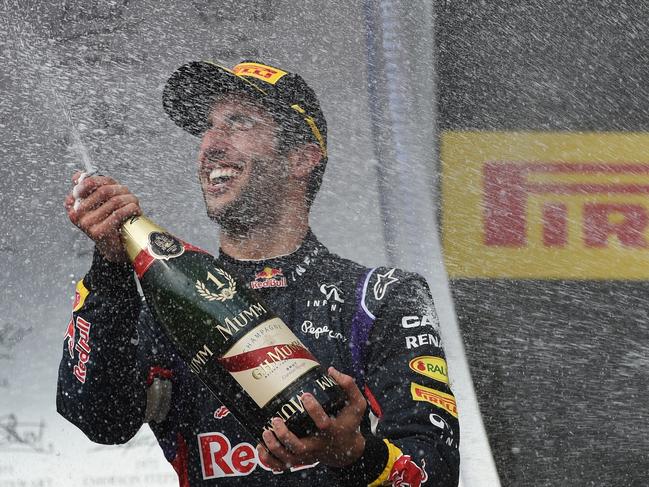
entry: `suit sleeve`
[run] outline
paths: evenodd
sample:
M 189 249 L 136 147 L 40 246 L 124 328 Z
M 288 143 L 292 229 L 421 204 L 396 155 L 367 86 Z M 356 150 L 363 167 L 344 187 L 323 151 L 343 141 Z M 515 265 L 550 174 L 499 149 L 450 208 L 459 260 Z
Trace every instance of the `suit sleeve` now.
M 59 367 L 57 397 L 57 409 L 59 413 L 82 430 L 92 441 L 105 444 L 117 444 L 124 443 L 133 437 L 143 423 L 146 404 L 144 366 L 137 357 L 138 340 L 137 325 L 141 304 L 131 266 L 108 262 L 95 251 L 92 267 L 84 279 L 77 284 L 74 308 L 65 335 L 62 358 Z
M 421 276 L 396 269 L 377 268 L 371 273 L 364 284 L 362 308 L 373 322 L 366 340 L 363 357 L 364 391 L 370 406 L 371 434 L 366 434 L 366 449 L 361 461 L 364 465 L 365 480 L 371 487 L 383 485 L 419 487 L 424 481 L 436 486 L 457 487 L 459 479 L 459 426 L 457 406 L 450 386 L 447 365 L 439 331 L 439 322 L 427 283 Z

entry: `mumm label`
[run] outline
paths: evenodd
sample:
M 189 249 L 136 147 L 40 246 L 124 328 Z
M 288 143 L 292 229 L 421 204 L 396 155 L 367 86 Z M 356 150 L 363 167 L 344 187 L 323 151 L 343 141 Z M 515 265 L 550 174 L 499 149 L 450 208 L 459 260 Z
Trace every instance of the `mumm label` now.
M 232 318 L 225 318 L 224 325 L 217 324 L 216 328 L 221 334 L 224 339 L 227 340 L 234 334 L 242 328 L 246 327 L 250 322 L 256 318 L 258 318 L 268 312 L 261 303 L 256 303 L 251 305 L 248 309 L 244 310 L 234 317 Z

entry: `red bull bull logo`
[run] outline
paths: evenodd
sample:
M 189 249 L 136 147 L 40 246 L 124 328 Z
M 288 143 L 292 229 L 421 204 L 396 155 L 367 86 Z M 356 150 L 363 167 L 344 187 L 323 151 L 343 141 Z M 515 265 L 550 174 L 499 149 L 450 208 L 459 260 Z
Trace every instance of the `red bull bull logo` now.
M 64 338 L 64 344 L 67 340 L 67 346 L 70 358 L 74 358 L 75 333 L 75 328 L 73 318 L 71 318 L 68 324 L 66 332 Z
M 401 455 L 395 463 L 390 475 L 390 482 L 393 487 L 418 487 L 427 482 L 428 476 L 425 470 L 425 462 L 422 460 L 424 468 L 419 467 L 412 459 L 409 455 Z
M 277 269 L 266 266 L 260 271 L 255 274 L 255 280 L 250 283 L 250 288 L 253 289 L 287 287 L 287 280 L 283 274 L 282 269 Z

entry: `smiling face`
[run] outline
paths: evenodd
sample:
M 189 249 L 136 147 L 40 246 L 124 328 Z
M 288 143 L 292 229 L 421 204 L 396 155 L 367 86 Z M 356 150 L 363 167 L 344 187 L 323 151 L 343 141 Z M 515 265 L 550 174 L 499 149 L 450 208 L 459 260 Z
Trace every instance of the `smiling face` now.
M 209 127 L 203 135 L 199 151 L 199 176 L 208 215 L 229 233 L 245 234 L 257 225 L 269 225 L 275 222 L 290 185 L 289 164 L 278 149 L 278 127 L 272 116 L 260 104 L 245 96 L 230 96 L 216 101 L 209 116 Z

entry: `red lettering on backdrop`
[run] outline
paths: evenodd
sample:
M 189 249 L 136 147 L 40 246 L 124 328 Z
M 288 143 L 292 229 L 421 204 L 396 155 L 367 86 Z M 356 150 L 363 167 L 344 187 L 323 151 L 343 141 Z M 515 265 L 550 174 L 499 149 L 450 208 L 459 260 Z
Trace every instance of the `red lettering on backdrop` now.
M 543 205 L 543 242 L 545 246 L 554 247 L 565 246 L 568 241 L 568 230 L 567 226 L 568 218 L 568 211 L 566 205 L 562 203 L 547 203 Z
M 483 167 L 484 187 L 483 212 L 484 243 L 489 246 L 520 247 L 527 245 L 527 199 L 529 195 L 547 195 L 580 196 L 649 194 L 649 185 L 620 183 L 614 181 L 602 183 L 591 181 L 589 177 L 625 175 L 649 175 L 649 164 L 551 163 L 535 163 L 488 162 Z M 601 248 L 606 247 L 610 236 L 616 236 L 624 246 L 636 248 L 647 248 L 647 242 L 644 234 L 649 224 L 649 215 L 645 206 L 631 203 L 598 203 L 592 202 L 583 204 L 583 240 L 587 247 Z M 549 202 L 542 205 L 542 240 L 544 245 L 550 247 L 565 246 L 568 242 L 568 208 L 563 202 Z M 582 175 L 584 182 L 563 182 L 559 179 L 552 180 L 553 175 Z M 535 182 L 528 177 L 532 174 L 544 174 L 546 182 Z M 615 215 L 622 221 L 614 221 Z
M 649 216 L 645 207 L 635 204 L 613 203 L 586 203 L 583 210 L 584 214 L 584 224 L 583 229 L 585 246 L 604 249 L 608 244 L 609 236 L 615 235 L 624 246 L 638 248 L 647 248 L 647 243 L 644 234 L 649 224 Z M 611 220 L 616 216 L 623 218 L 619 223 Z
M 485 163 L 484 170 L 484 245 L 512 247 L 519 247 L 526 245 L 526 211 L 527 191 L 525 181 L 525 168 L 520 165 L 508 163 Z

